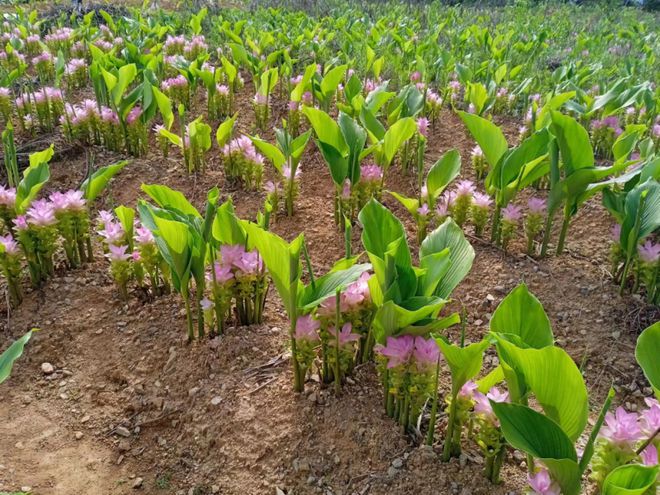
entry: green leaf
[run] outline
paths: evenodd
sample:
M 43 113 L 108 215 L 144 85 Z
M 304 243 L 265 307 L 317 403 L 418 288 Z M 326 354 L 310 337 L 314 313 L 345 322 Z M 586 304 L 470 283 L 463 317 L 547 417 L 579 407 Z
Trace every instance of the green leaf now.
M 321 110 L 308 106 L 304 106 L 303 112 L 310 122 L 318 138 L 321 142 L 334 148 L 344 157 L 349 151 L 348 146 L 344 139 L 339 126 L 328 114 Z
M 462 230 L 451 218 L 447 218 L 443 224 L 430 233 L 422 243 L 419 255 L 421 259 L 449 248 L 450 266 L 447 272 L 438 285 L 435 291 L 435 295 L 442 298 L 448 298 L 457 285 L 462 281 L 471 269 L 475 254 L 474 250 L 471 245 L 466 239 Z
M 562 493 L 568 495 L 577 495 L 580 491 L 580 484 L 581 474 L 577 461 L 577 454 L 571 440 L 559 426 L 549 418 L 524 405 L 508 403 L 498 403 L 491 401 L 493 410 L 500 422 L 502 434 L 511 446 L 528 454 L 541 461 L 548 469 L 552 478 L 560 484 Z
M 467 127 L 471 134 L 482 150 L 486 159 L 491 166 L 494 168 L 500 159 L 508 149 L 508 144 L 500 128 L 491 122 L 479 116 L 461 111 L 458 111 L 459 115 Z
M 304 234 L 300 235 L 289 244 L 276 234 L 264 230 L 254 224 L 245 222 L 245 227 L 251 244 L 255 246 L 263 260 L 290 318 L 297 316 L 297 308 L 298 294 L 302 270 L 300 260 L 300 256 L 304 240 Z
M 536 297 L 528 291 L 526 284 L 522 283 L 508 294 L 497 307 L 490 321 L 490 330 L 508 337 L 512 335 L 516 337 L 527 346 L 537 348 L 553 345 L 554 339 L 549 319 L 542 305 Z
M 282 152 L 276 146 L 271 144 L 264 140 L 257 137 L 249 137 L 253 143 L 273 164 L 278 171 L 282 174 L 282 167 L 286 162 L 286 158 Z
M 570 116 L 566 116 L 553 110 L 551 114 L 552 121 L 551 130 L 556 137 L 562 159 L 563 165 L 566 170 L 567 176 L 580 169 L 594 167 L 594 155 L 589 135 L 586 129 Z
M 235 213 L 231 198 L 217 208 L 216 215 L 212 228 L 213 237 L 223 244 L 230 245 L 245 245 L 247 240 L 247 235 L 243 226 Z
M 238 114 L 226 119 L 222 124 L 219 125 L 216 134 L 216 140 L 219 147 L 224 147 L 231 137 L 232 133 Z
M 54 146 L 52 143 L 49 147 L 41 151 L 32 153 L 29 156 L 29 168 L 35 167 L 43 163 L 49 163 L 54 155 Z M 27 171 L 27 168 L 24 172 L 24 175 Z
M 163 119 L 164 124 L 166 129 L 170 129 L 174 121 L 174 114 L 172 108 L 172 103 L 170 99 L 155 86 L 152 86 L 152 91 L 159 110 Z
M 197 210 L 186 198 L 180 191 L 173 190 L 167 186 L 155 184 L 153 185 L 142 184 L 141 189 L 155 201 L 160 207 L 176 211 L 184 215 L 198 218 L 202 218 L 200 214 Z
M 330 296 L 334 295 L 337 289 L 343 290 L 350 284 L 356 281 L 360 275 L 371 268 L 371 264 L 356 264 L 348 268 L 336 271 L 331 271 L 316 280 L 313 286 L 309 285 L 301 292 L 300 296 L 299 307 L 304 311 L 309 310 L 317 306 Z
M 92 202 L 103 192 L 110 180 L 126 166 L 129 162 L 127 159 L 113 164 L 102 167 L 95 172 L 87 179 L 83 182 L 80 188 L 84 193 L 85 198 L 88 202 Z
M 660 322 L 656 322 L 642 332 L 638 338 L 635 353 L 636 358 L 646 377 L 653 388 L 656 396 L 660 400 Z
M 602 495 L 643 495 L 652 487 L 656 484 L 660 470 L 660 466 L 646 466 L 635 464 L 631 464 L 618 467 L 608 474 L 603 483 Z
M 34 166 L 30 166 L 24 170 L 24 176 L 17 187 L 15 207 L 17 214 L 22 214 L 28 209 L 32 201 L 50 178 L 50 172 L 48 162 L 43 162 Z
M 427 176 L 427 184 L 428 192 L 435 198 L 439 197 L 447 186 L 459 175 L 461 167 L 461 157 L 459 152 L 455 149 L 451 149 L 444 154 L 430 169 Z
M 483 354 L 490 344 L 487 340 L 485 340 L 462 347 L 450 343 L 441 337 L 434 337 L 442 352 L 451 372 L 452 380 L 452 395 L 456 395 L 465 383 L 479 374 L 483 363 Z
M 334 93 L 337 88 L 339 84 L 344 78 L 348 65 L 343 65 L 334 68 L 327 72 L 322 81 L 320 87 L 323 94 L 325 98 Z
M 404 143 L 410 139 L 414 135 L 417 130 L 417 125 L 414 119 L 409 117 L 398 120 L 386 131 L 382 144 L 384 157 L 385 157 L 385 166 L 389 166 L 393 160 L 396 154 Z
M 37 329 L 32 329 L 20 338 L 12 343 L 0 356 L 0 385 L 9 377 L 14 363 L 22 354 L 25 346 L 30 339 L 33 332 Z
M 588 399 L 586 387 L 582 376 L 576 364 L 566 352 L 561 348 L 550 346 L 539 349 L 530 348 L 522 349 L 498 336 L 497 345 L 501 361 L 511 368 L 517 376 L 517 385 L 523 387 L 532 392 L 548 417 L 557 423 L 571 440 L 576 440 L 584 430 L 588 417 Z M 511 383 L 509 388 L 513 395 L 524 390 L 516 391 Z

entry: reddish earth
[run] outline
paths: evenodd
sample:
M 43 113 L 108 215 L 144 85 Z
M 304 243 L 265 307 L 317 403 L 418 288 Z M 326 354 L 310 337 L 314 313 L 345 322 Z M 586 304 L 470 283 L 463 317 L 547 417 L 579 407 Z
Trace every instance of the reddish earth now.
M 508 453 L 501 486 L 492 486 L 482 477 L 482 460 L 475 446 L 466 446 L 466 456 L 444 465 L 438 458 L 439 445 L 428 449 L 402 434 L 382 410 L 380 385 L 372 365 L 359 368 L 339 398 L 312 381 L 301 396 L 292 392 L 285 315 L 274 290 L 270 292 L 264 325 L 230 329 L 223 338 L 186 344 L 182 301 L 173 295 L 147 301 L 136 289 L 127 303 L 120 302 L 98 247 L 97 261 L 79 270 L 61 271 L 42 290 L 28 292 L 23 305 L 3 318 L 0 349 L 33 326 L 40 328 L 15 366 L 12 377 L 0 387 L 0 491 L 12 491 L 29 486 L 35 494 L 69 495 L 142 493 L 157 494 L 277 494 L 493 494 L 520 493 L 526 484 L 522 456 Z M 609 217 L 595 199 L 580 210 L 571 227 L 565 254 L 539 261 L 525 256 L 522 238 L 514 244 L 509 255 L 468 233 L 477 253 L 471 273 L 455 292 L 451 310 L 466 308 L 469 319 L 467 339 L 477 341 L 487 332 L 489 317 L 501 298 L 523 280 L 547 308 L 558 343 L 583 367 L 595 411 L 613 382 L 619 403 L 637 404 L 646 385 L 633 357 L 637 333 L 659 317 L 658 311 L 629 296 L 620 297 L 608 274 Z M 187 176 L 177 155 L 163 160 L 154 144 L 147 157 L 134 160 L 115 180 L 99 206 L 135 205 L 141 183 L 163 183 L 182 191 L 199 207 L 209 188 L 217 184 L 225 195 L 231 194 L 240 216 L 252 219 L 263 203 L 264 194 L 232 188 L 225 184 L 216 149 L 210 154 L 210 170 L 203 176 Z M 315 269 L 321 272 L 344 254 L 343 238 L 333 226 L 331 178 L 315 146 L 311 144 L 303 162 L 302 191 L 293 217 L 278 216 L 271 228 L 288 239 L 305 230 Z M 470 178 L 469 151 L 474 145 L 457 117 L 447 110 L 431 133 L 427 158 L 429 165 L 450 147 L 457 147 L 463 158 L 463 177 Z M 95 153 L 96 164 L 104 165 L 123 157 L 97 149 L 76 149 L 65 152 L 52 166 L 51 188 L 77 187 L 85 175 L 85 152 Z M 388 177 L 387 187 L 410 195 L 414 181 L 393 167 Z M 414 225 L 408 213 L 386 194 L 383 201 L 405 222 L 414 245 Z M 253 116 L 244 93 L 239 128 L 252 133 Z M 51 362 L 57 370 L 51 375 L 43 375 L 41 363 Z M 357 227 L 353 239 L 354 252 L 361 249 Z M 441 392 L 448 392 L 449 376 L 443 374 Z M 493 367 L 494 354 L 488 354 L 485 366 Z M 515 135 L 515 121 L 504 124 Z M 442 441 L 443 416 L 437 438 Z M 281 102 L 275 116 L 284 116 Z

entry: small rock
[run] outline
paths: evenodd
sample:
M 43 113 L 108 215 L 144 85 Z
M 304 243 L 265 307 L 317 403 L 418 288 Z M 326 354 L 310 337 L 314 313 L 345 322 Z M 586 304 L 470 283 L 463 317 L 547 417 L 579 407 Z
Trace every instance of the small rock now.
M 22 486 L 21 489 L 22 492 L 28 493 L 32 491 L 32 487 L 30 486 Z
M 212 485 L 211 488 L 211 492 L 212 494 L 216 494 L 220 492 L 220 487 L 217 485 Z
M 310 393 L 308 397 L 307 396 L 308 401 L 312 403 L 316 403 L 317 401 L 317 396 L 316 392 L 311 392 L 313 393 Z
M 86 415 L 82 418 L 81 418 L 80 422 L 84 424 L 85 423 L 89 421 L 90 420 L 90 416 L 88 415 Z
M 52 374 L 55 370 L 54 366 L 50 363 L 49 362 L 46 362 L 42 363 L 41 368 L 42 372 L 46 375 L 48 375 Z
M 216 406 L 220 404 L 222 400 L 223 399 L 219 396 L 216 396 L 211 399 L 211 404 L 214 406 Z
M 130 451 L 131 447 L 131 445 L 129 441 L 125 439 L 124 439 L 120 441 L 118 445 L 118 448 L 120 452 L 126 452 Z
M 77 431 L 76 433 L 75 431 L 75 436 L 76 440 L 81 440 L 83 437 L 83 433 L 79 431 Z
M 388 469 L 388 473 L 387 473 L 389 477 L 393 477 L 397 475 L 399 471 L 399 470 L 392 466 L 391 465 Z
M 143 480 L 140 476 L 133 481 L 132 486 L 133 489 L 137 489 L 141 488 L 143 483 Z
M 200 389 L 199 387 L 192 387 L 188 392 L 189 397 L 191 397 L 196 396 Z
M 466 467 L 468 458 L 466 457 L 468 456 L 463 453 L 461 453 L 459 457 L 459 464 L 461 468 L 462 469 Z
M 403 459 L 399 458 L 398 458 L 393 461 L 392 462 L 392 467 L 396 468 L 397 469 L 401 469 L 403 466 Z
M 115 429 L 115 433 L 120 436 L 127 438 L 131 436 L 131 434 L 129 430 L 125 427 L 121 426 L 119 426 Z

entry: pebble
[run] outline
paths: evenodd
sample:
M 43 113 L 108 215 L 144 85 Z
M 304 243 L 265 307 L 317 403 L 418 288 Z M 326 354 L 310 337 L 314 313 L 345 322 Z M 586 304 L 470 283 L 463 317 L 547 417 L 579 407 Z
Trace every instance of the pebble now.
M 22 486 L 21 489 L 22 492 L 28 493 L 32 491 L 32 487 L 30 486 Z
M 119 426 L 115 429 L 115 433 L 120 436 L 127 438 L 131 436 L 131 434 L 129 430 L 125 427 L 121 426 Z
M 126 452 L 130 451 L 131 447 L 131 445 L 129 441 L 125 439 L 123 439 L 119 442 L 118 446 L 118 450 L 121 452 Z
M 132 486 L 133 489 L 137 489 L 141 488 L 143 483 L 143 480 L 140 476 L 133 481 Z
M 41 369 L 44 374 L 48 375 L 52 374 L 55 370 L 54 366 L 50 363 L 49 362 L 45 362 L 41 364 Z
M 90 420 L 90 416 L 89 415 L 85 415 L 80 421 L 81 423 L 85 423 L 89 421 Z
M 394 469 L 399 469 L 403 467 L 403 459 L 399 458 L 392 460 L 392 467 L 396 468 Z
M 222 400 L 223 399 L 219 396 L 216 396 L 211 399 L 211 404 L 214 406 L 216 406 L 220 404 Z
M 79 431 L 77 431 L 76 433 L 75 431 L 75 436 L 76 440 L 81 440 L 83 437 L 83 433 Z
M 388 473 L 387 473 L 389 477 L 393 477 L 397 475 L 399 471 L 399 470 L 394 467 L 395 466 L 390 466 L 388 469 Z
M 188 395 L 191 397 L 196 396 L 200 389 L 199 387 L 193 387 L 188 391 Z
M 211 493 L 214 494 L 220 493 L 220 487 L 217 485 L 212 485 L 211 488 Z

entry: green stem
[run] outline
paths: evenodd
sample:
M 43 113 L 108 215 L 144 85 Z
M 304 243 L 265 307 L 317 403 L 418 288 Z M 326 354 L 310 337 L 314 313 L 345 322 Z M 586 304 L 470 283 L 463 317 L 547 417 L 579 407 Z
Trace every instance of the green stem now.
M 340 309 L 340 289 L 338 288 L 335 292 L 336 305 L 335 322 L 335 343 L 336 347 L 335 364 L 335 391 L 338 396 L 341 392 L 341 384 L 340 351 L 340 330 L 341 332 L 340 323 L 341 314 Z
M 499 244 L 499 230 L 501 210 L 501 206 L 498 204 L 496 204 L 493 215 L 491 231 L 491 242 L 496 242 L 494 243 Z
M 436 420 L 438 405 L 439 397 L 438 388 L 439 384 L 439 380 L 440 360 L 438 359 L 436 366 L 436 370 L 435 377 L 433 398 L 429 421 L 429 427 L 426 442 L 427 445 L 432 446 L 434 441 L 435 424 Z
M 304 376 L 301 380 L 301 375 L 300 366 L 297 359 L 297 349 L 295 337 L 295 329 L 297 321 L 297 309 L 296 314 L 292 315 L 290 323 L 290 328 L 289 332 L 291 341 L 292 359 L 293 364 L 294 384 L 294 391 L 300 394 L 303 390 L 304 384 Z
M 541 258 L 545 257 L 547 253 L 548 245 L 550 238 L 551 232 L 554 216 L 554 210 L 551 211 L 548 209 L 545 226 L 544 233 L 540 255 Z
M 184 298 L 185 307 L 187 323 L 188 335 L 188 342 L 192 342 L 194 339 L 194 333 L 191 315 L 191 310 L 189 296 L 185 295 Z M 187 291 L 187 287 L 185 287 L 183 291 Z
M 564 211 L 564 218 L 560 235 L 558 242 L 556 254 L 560 255 L 563 253 L 565 241 L 571 217 L 570 212 L 568 205 L 566 205 Z
M 454 450 L 454 438 L 455 422 L 457 406 L 457 393 L 452 393 L 449 414 L 448 423 L 445 441 L 443 448 L 442 459 L 443 462 L 448 462 L 451 457 Z

